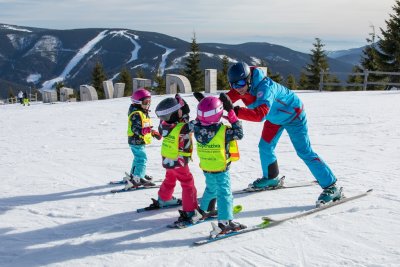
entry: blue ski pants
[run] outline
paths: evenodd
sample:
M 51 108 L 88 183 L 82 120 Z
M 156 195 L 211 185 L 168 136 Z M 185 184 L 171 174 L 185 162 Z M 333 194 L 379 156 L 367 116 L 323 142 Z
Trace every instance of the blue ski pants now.
M 214 173 L 208 173 L 204 172 L 206 179 L 206 187 L 203 195 L 201 201 L 200 208 L 205 211 L 207 211 L 209 204 L 212 199 L 217 198 L 218 216 L 218 220 L 233 220 L 233 198 L 231 190 L 230 175 L 228 170 L 224 172 Z
M 147 156 L 145 150 L 145 145 L 130 145 L 130 147 L 134 157 L 132 162 L 131 173 L 134 177 L 144 178 L 146 173 Z
M 312 150 L 308 134 L 307 119 L 304 110 L 301 115 L 291 122 L 284 125 L 279 126 L 269 123 L 275 130 L 271 136 L 271 132 L 268 133 L 269 137 L 267 142 L 265 136 L 260 139 L 259 146 L 259 151 L 263 174 L 264 177 L 268 177 L 268 166 L 276 161 L 275 148 L 284 129 L 286 130 L 295 149 L 297 154 L 305 163 L 322 188 L 327 187 L 336 182 L 336 178 L 328 165 Z M 266 128 L 262 133 L 269 131 Z M 268 127 L 268 125 L 264 123 L 264 127 Z

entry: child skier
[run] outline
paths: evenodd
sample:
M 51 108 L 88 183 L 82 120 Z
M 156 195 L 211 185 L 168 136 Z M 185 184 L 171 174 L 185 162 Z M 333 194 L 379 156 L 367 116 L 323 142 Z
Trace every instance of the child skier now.
M 131 99 L 132 103 L 129 108 L 128 115 L 128 128 L 127 132 L 128 138 L 128 143 L 134 156 L 129 177 L 125 177 L 126 184 L 125 189 L 128 190 L 129 188 L 141 186 L 154 186 L 155 184 L 151 182 L 151 177 L 145 175 L 146 171 L 147 156 L 145 150 L 145 146 L 151 143 L 153 137 L 159 140 L 163 137 L 158 132 L 152 129 L 152 124 L 149 115 L 149 110 L 151 102 L 151 96 L 150 92 L 143 88 L 140 88 L 132 94 Z
M 183 210 L 179 211 L 180 216 L 175 223 L 177 224 L 189 221 L 198 205 L 197 200 L 197 191 L 194 183 L 194 179 L 189 169 L 188 164 L 191 158 L 193 147 L 191 130 L 188 125 L 190 109 L 187 103 L 181 98 L 179 94 L 175 94 L 175 98 L 170 97 L 163 100 L 156 106 L 156 115 L 160 118 L 159 131 L 163 135 L 163 140 L 161 149 L 162 161 L 162 165 L 166 170 L 165 180 L 162 183 L 158 193 L 158 200 L 153 200 L 153 204 L 149 206 L 157 208 L 180 204 L 181 200 L 177 199 L 172 196 L 177 180 L 181 183 L 182 191 L 182 206 Z
M 242 139 L 243 135 L 243 129 L 241 123 L 236 116 L 234 112 L 232 103 L 229 98 L 222 92 L 219 98 L 212 96 L 208 96 L 202 99 L 198 104 L 197 117 L 197 122 L 193 125 L 194 129 L 194 134 L 197 141 L 197 152 L 200 159 L 200 167 L 203 171 L 206 178 L 206 187 L 201 202 L 199 212 L 204 216 L 208 216 L 206 211 L 214 198 L 217 198 L 218 216 L 218 226 L 212 223 L 213 229 L 210 234 L 213 237 L 246 228 L 246 226 L 233 221 L 233 197 L 231 192 L 229 166 L 231 162 L 239 159 L 239 154 L 236 140 Z M 232 127 L 223 124 L 221 121 L 224 109 L 228 112 L 227 119 L 231 123 Z M 199 98 L 195 95 L 198 100 Z

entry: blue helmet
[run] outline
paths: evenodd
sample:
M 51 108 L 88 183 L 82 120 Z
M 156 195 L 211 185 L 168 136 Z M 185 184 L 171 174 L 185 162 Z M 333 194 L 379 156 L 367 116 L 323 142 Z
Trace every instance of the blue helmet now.
M 248 81 L 250 77 L 250 67 L 244 62 L 238 62 L 229 67 L 228 72 L 228 80 L 230 84 L 232 84 L 240 80 L 244 80 Z

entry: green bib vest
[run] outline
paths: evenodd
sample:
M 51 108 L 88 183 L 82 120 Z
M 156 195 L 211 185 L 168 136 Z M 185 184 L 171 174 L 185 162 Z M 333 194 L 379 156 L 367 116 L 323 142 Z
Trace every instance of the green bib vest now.
M 229 150 L 231 157 L 227 159 L 226 156 L 225 141 L 226 125 L 222 125 L 214 137 L 210 141 L 210 142 L 204 145 L 197 142 L 197 152 L 200 159 L 200 168 L 205 171 L 212 172 L 220 172 L 225 170 L 228 163 L 232 161 L 236 161 L 240 158 L 237 144 L 236 140 L 230 141 L 229 144 Z
M 182 129 L 185 124 L 186 123 L 178 123 L 175 127 L 168 135 L 163 138 L 163 140 L 161 148 L 161 155 L 166 158 L 170 159 L 175 160 L 179 157 L 177 156 L 182 156 L 191 157 L 192 152 L 187 152 L 179 151 L 179 136 Z
M 131 120 L 130 120 L 133 114 L 134 114 L 138 113 L 141 119 L 142 129 L 151 127 L 152 126 L 151 121 L 151 119 L 147 117 L 146 116 L 142 111 L 135 111 L 128 115 L 128 124 L 127 135 L 129 136 L 133 136 L 133 133 L 131 128 L 132 126 Z M 152 140 L 152 136 L 150 132 L 142 136 L 141 136 L 146 144 L 150 144 Z

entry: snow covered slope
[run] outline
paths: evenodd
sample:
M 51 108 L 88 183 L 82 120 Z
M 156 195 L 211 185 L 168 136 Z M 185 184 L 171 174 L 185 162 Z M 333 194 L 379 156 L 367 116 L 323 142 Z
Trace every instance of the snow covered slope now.
M 398 266 L 400 259 L 399 237 L 400 229 L 400 136 L 399 113 L 400 92 L 375 92 L 299 93 L 308 114 L 310 137 L 314 149 L 331 167 L 348 197 L 370 188 L 375 188 L 371 196 L 333 208 L 312 216 L 292 221 L 273 228 L 243 235 L 201 247 L 191 247 L 192 243 L 208 235 L 211 228 L 208 222 L 184 230 L 173 230 L 165 227 L 179 216 L 175 209 L 136 214 L 135 210 L 150 203 L 150 197 L 157 197 L 157 188 L 113 195 L 107 192 L 115 187 L 107 185 L 108 180 L 121 178 L 130 167 L 132 156 L 125 137 L 129 98 L 75 103 L 33 104 L 29 107 L 14 105 L 0 105 L 0 266 L 263 266 Z M 235 219 L 250 226 L 259 222 L 259 217 L 266 216 L 279 219 L 312 208 L 321 190 L 318 186 L 236 196 L 234 203 L 243 205 L 244 211 Z M 261 174 L 257 146 L 262 125 L 258 123 L 244 122 L 245 138 L 239 142 L 242 159 L 231 166 L 232 189 L 241 189 Z M 285 132 L 277 148 L 277 153 L 281 174 L 286 175 L 287 183 L 313 180 L 310 172 L 296 155 Z M 148 173 L 156 177 L 163 177 L 164 172 L 160 164 L 160 142 L 156 140 L 148 148 Z M 191 165 L 200 197 L 205 187 L 204 177 L 198 166 L 198 159 L 195 153 Z M 195 114 L 196 100 L 190 95 L 182 95 L 192 108 L 192 118 Z M 154 124 L 158 125 L 154 112 L 155 106 L 166 96 L 154 96 L 152 105 Z M 179 184 L 174 195 L 179 196 L 181 191 Z

